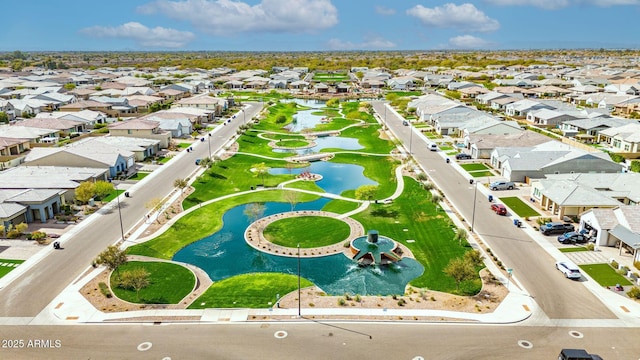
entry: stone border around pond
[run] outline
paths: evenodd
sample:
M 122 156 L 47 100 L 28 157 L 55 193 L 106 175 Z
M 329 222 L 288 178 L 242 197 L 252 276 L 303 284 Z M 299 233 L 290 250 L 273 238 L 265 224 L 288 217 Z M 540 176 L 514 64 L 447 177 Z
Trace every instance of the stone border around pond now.
M 364 227 L 357 221 L 349 217 L 341 218 L 339 214 L 323 211 L 302 210 L 275 214 L 258 220 L 251 224 L 245 231 L 244 237 L 247 244 L 259 251 L 279 256 L 294 257 L 298 257 L 298 248 L 281 246 L 271 242 L 264 237 L 263 230 L 271 223 L 285 218 L 305 216 L 314 216 L 329 217 L 344 221 L 350 226 L 350 233 L 349 237 L 327 246 L 311 248 L 300 248 L 300 257 L 309 258 L 326 256 L 341 253 L 348 257 L 349 255 L 349 247 L 344 246 L 345 241 L 351 242 L 354 239 L 364 235 Z

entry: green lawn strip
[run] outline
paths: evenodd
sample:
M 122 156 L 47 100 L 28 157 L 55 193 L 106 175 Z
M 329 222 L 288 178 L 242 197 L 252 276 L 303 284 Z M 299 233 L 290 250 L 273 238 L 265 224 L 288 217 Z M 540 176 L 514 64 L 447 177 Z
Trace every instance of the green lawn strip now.
M 266 117 L 253 127 L 255 128 L 253 129 L 267 131 L 282 131 L 282 129 L 293 121 L 293 115 L 302 110 L 306 110 L 309 109 L 294 102 L 288 102 L 286 103 L 278 103 L 268 108 Z M 276 121 L 281 115 L 285 115 L 286 121 L 282 123 L 277 123 Z
M 440 138 L 437 135 L 429 132 L 425 132 L 424 134 L 427 138 L 431 139 L 435 139 Z
M 151 240 L 128 248 L 126 253 L 134 255 L 141 255 L 164 259 L 171 259 L 181 248 L 212 234 L 221 229 L 223 225 L 222 218 L 225 213 L 232 208 L 245 203 L 274 201 L 285 202 L 285 191 L 274 190 L 272 191 L 262 191 L 241 195 L 209 204 L 184 216 L 163 233 Z M 306 202 L 316 200 L 318 196 L 307 194 L 297 193 L 297 202 Z
M 125 190 L 120 190 L 114 189 L 111 193 L 101 200 L 103 202 L 109 202 L 113 200 L 119 195 L 125 192 Z
M 443 145 L 439 146 L 440 150 L 445 151 L 449 151 L 454 150 L 454 148 L 450 146 L 441 146 Z
M 203 174 L 195 180 L 193 184 L 195 191 L 182 202 L 185 209 L 198 205 L 202 202 L 226 195 L 248 190 L 252 187 L 264 182 L 265 186 L 274 187 L 280 183 L 289 180 L 294 179 L 294 175 L 285 174 L 279 175 L 275 175 L 265 174 L 263 178 L 250 170 L 258 164 L 263 163 L 270 168 L 285 167 L 286 163 L 285 161 L 272 160 L 240 154 L 237 154 L 226 160 L 217 162 Z
M 329 122 L 323 123 L 319 123 L 314 127 L 312 131 L 326 131 L 339 130 L 347 126 L 357 123 L 359 121 L 351 120 L 339 117 L 335 117 Z
M 180 141 L 177 145 L 178 147 L 183 149 L 186 148 L 187 148 L 194 144 L 193 143 L 181 142 Z
M 262 133 L 262 137 L 272 140 L 294 139 L 300 140 L 304 139 L 304 135 L 292 133 L 289 134 L 285 133 Z
M 166 163 L 170 160 L 171 160 L 172 157 L 163 157 L 159 159 L 158 162 L 162 164 Z
M 196 279 L 194 275 L 189 269 L 177 264 L 162 262 L 149 262 L 131 261 L 119 267 L 111 274 L 110 281 L 113 293 L 119 298 L 123 300 L 135 303 L 152 304 L 177 304 L 194 289 Z M 119 274 L 126 272 L 137 268 L 144 268 L 149 274 L 149 285 L 139 291 L 139 298 L 134 290 L 117 287 Z
M 631 285 L 630 281 L 620 274 L 619 274 L 608 264 L 588 264 L 584 265 L 579 265 L 580 268 L 602 286 L 615 286 L 616 284 L 627 285 Z
M 473 171 L 468 173 L 473 177 L 487 177 L 495 175 L 492 172 L 488 171 Z
M 277 146 L 293 148 L 305 147 L 310 145 L 310 142 L 302 140 L 292 139 L 285 139 L 278 141 L 276 144 Z
M 331 212 L 339 214 L 343 214 L 349 212 L 358 208 L 360 204 L 355 202 L 348 201 L 342 200 L 333 200 L 328 203 L 321 209 L 324 211 Z
M 214 283 L 197 299 L 189 307 L 189 309 L 220 308 L 268 308 L 274 306 L 277 300 L 278 293 L 281 297 L 298 289 L 298 277 L 294 275 L 278 273 L 252 273 L 234 276 Z M 301 287 L 308 287 L 314 285 L 306 279 L 301 278 Z
M 333 218 L 317 216 L 297 216 L 299 217 L 281 219 L 271 223 L 264 229 L 264 234 L 265 238 L 275 244 L 287 247 L 295 247 L 299 245 L 302 248 L 309 248 L 332 245 L 347 239 L 350 233 L 350 228 L 348 224 L 341 220 Z
M 397 97 L 418 96 L 423 95 L 422 92 L 418 91 L 390 91 L 386 93 L 387 96 L 393 94 L 399 96 Z
M 388 197 L 394 193 L 397 186 L 397 180 L 395 174 L 395 168 L 400 164 L 390 157 L 371 156 L 364 154 L 338 154 L 330 161 L 338 163 L 343 163 L 359 165 L 364 167 L 364 175 L 368 178 L 378 183 L 377 199 L 382 199 Z M 355 189 L 343 192 L 342 196 L 354 198 Z
M 539 216 L 541 215 L 518 197 L 500 197 L 500 200 L 508 207 L 515 212 L 518 216 L 523 217 Z
M 259 137 L 257 132 L 249 131 L 243 134 L 237 141 L 239 147 L 239 151 L 242 152 L 271 157 L 276 158 L 284 158 L 292 155 L 293 154 L 282 152 L 274 152 L 272 147 L 269 144 L 270 140 L 263 139 Z
M 4 266 L 0 266 L 0 278 L 1 278 L 17 267 L 2 265 Z M 19 264 L 23 263 L 25 261 L 23 260 L 18 260 L 0 259 L 0 263 Z
M 286 93 L 282 93 L 274 90 L 267 93 L 262 92 L 258 92 L 246 91 L 227 91 L 220 95 L 222 97 L 226 97 L 232 95 L 235 97 L 241 97 L 251 99 L 256 99 L 253 101 L 277 101 L 281 99 L 288 99 L 292 98 L 291 94 Z
M 341 133 L 341 137 L 357 138 L 359 144 L 364 148 L 355 151 L 381 154 L 389 154 L 394 148 L 394 144 L 390 141 L 381 139 L 379 134 L 381 127 L 378 125 L 365 125 L 363 126 L 351 127 Z
M 296 181 L 285 185 L 285 188 L 299 189 L 304 190 L 312 191 L 322 193 L 326 192 L 321 188 L 313 181 Z
M 141 180 L 152 173 L 148 172 L 143 172 L 139 171 L 134 176 L 129 178 L 128 180 Z
M 574 252 L 591 251 L 585 247 L 581 246 L 577 246 L 573 247 L 559 248 L 560 252 L 567 253 Z
M 461 164 L 460 166 L 464 169 L 469 172 L 473 171 L 482 170 L 486 170 L 490 168 L 483 163 L 473 163 L 469 164 Z
M 456 285 L 454 280 L 443 273 L 443 269 L 447 266 L 451 259 L 461 257 L 471 249 L 467 244 L 454 241 L 454 229 L 447 215 L 441 210 L 437 212 L 435 206 L 431 201 L 431 193 L 426 191 L 413 178 L 405 177 L 405 189 L 402 195 L 389 205 L 379 204 L 371 204 L 365 212 L 356 214 L 352 217 L 361 222 L 366 230 L 375 229 L 381 234 L 400 242 L 409 248 L 418 261 L 425 267 L 424 273 L 410 282 L 413 286 L 452 293 L 456 293 Z M 480 290 L 481 286 L 480 278 L 461 285 L 461 293 L 473 294 Z M 410 239 L 416 241 L 411 243 L 406 241 Z

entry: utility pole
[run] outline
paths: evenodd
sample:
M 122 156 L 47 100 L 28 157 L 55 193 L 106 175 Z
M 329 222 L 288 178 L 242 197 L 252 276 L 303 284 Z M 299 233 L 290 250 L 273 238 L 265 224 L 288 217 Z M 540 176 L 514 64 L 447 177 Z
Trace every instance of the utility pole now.
M 298 317 L 301 317 L 301 283 L 300 262 L 300 245 L 298 242 L 297 248 L 298 252 L 297 253 L 298 263 L 297 261 L 298 279 Z

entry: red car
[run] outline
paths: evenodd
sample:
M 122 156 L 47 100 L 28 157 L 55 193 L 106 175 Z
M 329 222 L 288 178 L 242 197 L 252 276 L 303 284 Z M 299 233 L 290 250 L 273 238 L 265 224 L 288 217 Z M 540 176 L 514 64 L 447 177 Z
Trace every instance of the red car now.
M 491 204 L 491 208 L 496 214 L 501 215 L 507 215 L 507 210 L 505 206 L 501 204 Z

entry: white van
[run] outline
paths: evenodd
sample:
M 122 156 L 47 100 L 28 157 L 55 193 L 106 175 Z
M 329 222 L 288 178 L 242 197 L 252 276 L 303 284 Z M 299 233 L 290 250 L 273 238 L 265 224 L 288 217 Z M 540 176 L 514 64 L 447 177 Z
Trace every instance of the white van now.
M 431 143 L 429 146 L 430 151 L 437 151 L 438 149 L 438 147 L 436 143 Z

